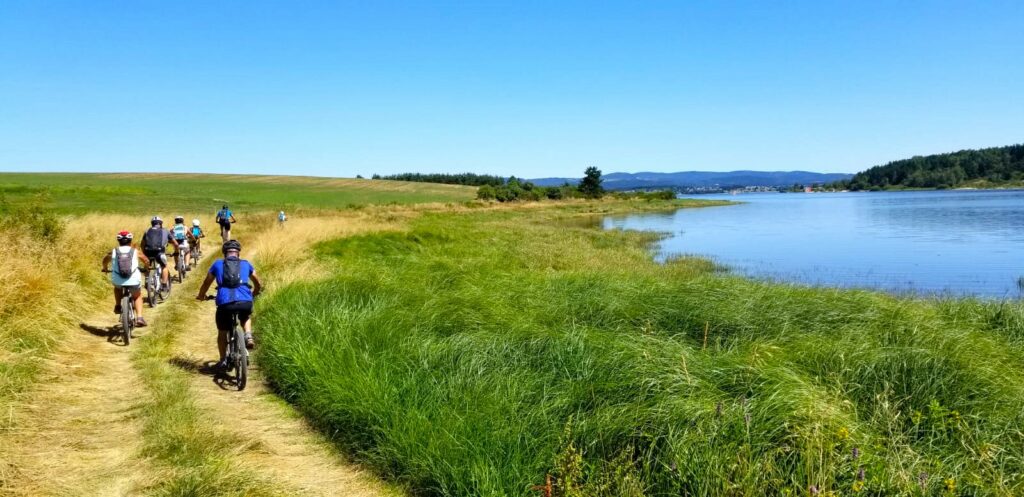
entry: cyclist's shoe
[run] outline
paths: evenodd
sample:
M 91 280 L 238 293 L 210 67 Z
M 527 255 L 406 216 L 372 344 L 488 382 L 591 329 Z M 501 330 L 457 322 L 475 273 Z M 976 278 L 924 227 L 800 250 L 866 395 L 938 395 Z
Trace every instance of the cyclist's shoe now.
M 148 325 L 144 318 L 140 316 L 136 318 L 136 322 L 135 327 L 140 328 L 148 326 Z
M 225 371 L 229 369 L 228 366 L 227 359 L 225 358 L 220 360 L 211 367 L 215 371 Z
M 121 314 L 122 310 L 122 308 L 120 304 L 116 304 L 113 312 L 116 314 Z
M 246 333 L 245 336 L 245 343 L 246 349 L 250 350 L 254 349 L 255 345 L 254 339 L 252 334 L 250 333 Z

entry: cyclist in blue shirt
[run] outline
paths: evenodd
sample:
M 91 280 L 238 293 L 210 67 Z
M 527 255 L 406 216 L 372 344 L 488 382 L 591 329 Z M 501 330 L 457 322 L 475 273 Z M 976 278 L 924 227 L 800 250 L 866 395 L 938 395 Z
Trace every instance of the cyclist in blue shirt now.
M 236 222 L 232 212 L 229 208 L 227 204 L 224 204 L 221 210 L 217 212 L 216 221 L 221 228 L 221 233 L 223 242 L 226 243 L 230 240 L 231 224 Z
M 222 246 L 224 258 L 214 262 L 197 295 L 197 300 L 205 300 L 207 291 L 215 280 L 218 286 L 215 300 L 217 305 L 216 320 L 218 331 L 218 347 L 221 358 L 216 367 L 222 369 L 226 366 L 227 339 L 232 330 L 236 315 L 245 333 L 246 348 L 254 348 L 251 317 L 254 297 L 260 293 L 262 286 L 253 266 L 249 261 L 240 258 L 241 244 L 236 240 L 230 240 Z

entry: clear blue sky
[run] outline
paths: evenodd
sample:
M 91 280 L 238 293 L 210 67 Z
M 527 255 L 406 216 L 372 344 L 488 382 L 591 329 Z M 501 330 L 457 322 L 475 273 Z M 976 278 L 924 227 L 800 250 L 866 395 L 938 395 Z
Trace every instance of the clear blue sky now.
M 338 176 L 409 171 L 514 174 L 526 177 L 577 175 L 589 164 L 611 171 L 790 169 L 848 172 L 911 155 L 1024 142 L 1024 2 L 869 2 L 865 1 L 749 2 L 631 2 L 563 1 L 456 2 L 170 1 L 91 1 L 3 0 L 0 4 L 0 171 L 200 171 Z

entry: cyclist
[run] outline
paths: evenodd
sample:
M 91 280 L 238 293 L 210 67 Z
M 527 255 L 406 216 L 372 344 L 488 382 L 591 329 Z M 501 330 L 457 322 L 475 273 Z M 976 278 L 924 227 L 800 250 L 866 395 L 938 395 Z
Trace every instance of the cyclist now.
M 200 245 L 201 241 L 200 239 L 205 237 L 204 233 L 200 226 L 200 220 L 195 218 L 192 222 L 192 226 L 188 233 L 188 238 L 191 245 L 195 251 L 200 252 Z
M 171 230 L 172 235 L 178 244 L 178 249 L 185 261 L 186 268 L 188 267 L 189 247 L 189 243 L 187 237 L 188 230 L 184 223 L 184 217 L 179 215 L 175 217 L 175 223 Z
M 217 305 L 216 320 L 218 331 L 218 345 L 220 360 L 216 366 L 217 369 L 226 369 L 226 359 L 227 339 L 233 328 L 235 315 L 242 326 L 245 334 L 246 349 L 254 348 L 251 317 L 254 297 L 260 293 L 262 286 L 253 266 L 249 261 L 240 258 L 241 244 L 236 240 L 230 240 L 221 247 L 224 257 L 213 263 L 200 289 L 196 298 L 201 301 L 206 299 L 206 291 L 215 280 L 218 286 L 215 300 Z M 250 290 L 250 281 L 253 285 Z
M 279 226 L 284 226 L 284 224 L 287 220 L 287 217 L 284 211 L 279 211 L 278 218 Z
M 222 241 L 225 243 L 230 240 L 231 224 L 236 222 L 232 212 L 229 208 L 227 204 L 224 204 L 221 210 L 217 212 L 216 221 L 221 229 Z
M 142 294 L 141 290 L 142 278 L 139 263 L 140 259 L 144 265 L 149 263 L 149 259 L 143 254 L 139 252 L 132 246 L 133 234 L 127 231 L 120 231 L 117 235 L 118 246 L 105 256 L 102 262 L 102 272 L 111 272 L 111 281 L 113 285 L 115 304 L 114 313 L 119 314 L 124 310 L 120 307 L 123 291 L 130 291 L 135 311 L 136 321 L 135 326 L 144 327 L 148 325 L 142 316 Z M 114 261 L 114 271 L 109 271 L 109 265 Z
M 143 250 L 144 254 L 148 259 L 161 261 L 162 268 L 161 281 L 164 286 L 169 285 L 169 271 L 167 262 L 167 258 L 165 254 L 168 243 L 172 244 L 177 251 L 179 245 L 169 231 L 164 228 L 162 219 L 158 216 L 154 216 L 151 220 L 151 227 L 145 232 L 143 239 Z

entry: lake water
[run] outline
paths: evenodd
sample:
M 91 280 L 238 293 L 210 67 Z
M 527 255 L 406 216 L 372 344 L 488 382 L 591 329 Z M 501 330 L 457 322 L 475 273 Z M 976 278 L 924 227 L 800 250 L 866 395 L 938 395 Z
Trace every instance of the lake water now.
M 1020 298 L 1018 279 L 1024 276 L 1024 190 L 1006 191 L 948 191 L 849 193 L 702 195 L 693 198 L 715 198 L 746 202 L 739 205 L 605 218 L 604 228 L 652 230 L 671 234 L 657 245 L 657 256 L 660 260 L 677 255 L 696 255 L 708 257 L 738 273 L 754 277 L 816 285 L 871 288 L 901 293 L 967 295 L 1000 298 Z

